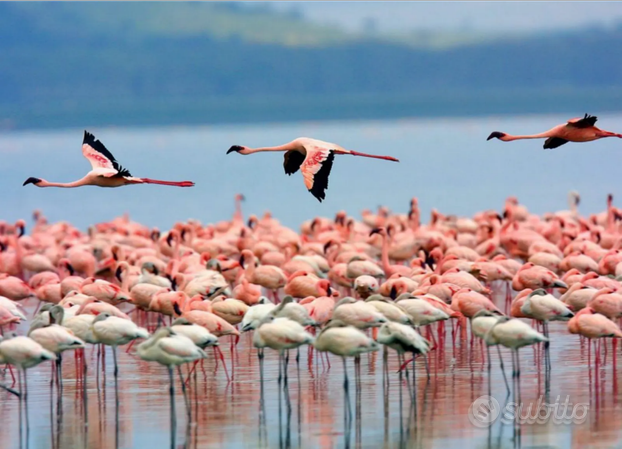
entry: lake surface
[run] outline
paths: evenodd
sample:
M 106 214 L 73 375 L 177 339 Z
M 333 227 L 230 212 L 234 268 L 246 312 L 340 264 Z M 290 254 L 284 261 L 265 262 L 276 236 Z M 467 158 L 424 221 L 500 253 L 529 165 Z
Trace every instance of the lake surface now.
M 483 209 L 502 209 L 505 198 L 513 194 L 534 213 L 567 209 L 567 192 L 575 188 L 581 195 L 580 211 L 585 214 L 604 210 L 607 193 L 621 193 L 618 168 L 622 162 L 621 140 L 612 139 L 580 144 L 569 143 L 554 150 L 542 150 L 543 140 L 509 142 L 485 141 L 490 132 L 496 130 L 519 134 L 542 132 L 570 118 L 564 115 L 452 119 L 333 122 L 308 122 L 281 124 L 151 128 L 86 128 L 102 141 L 121 163 L 137 176 L 174 180 L 194 180 L 197 186 L 187 189 L 151 185 L 120 188 L 38 189 L 31 185 L 22 188 L 23 181 L 30 176 L 65 182 L 81 178 L 91 167 L 81 154 L 83 129 L 0 133 L 0 178 L 2 218 L 8 220 L 29 217 L 33 209 L 40 208 L 50 221 L 67 220 L 83 229 L 93 223 L 110 220 L 126 212 L 135 220 L 162 229 L 172 226 L 176 221 L 194 218 L 206 224 L 229 218 L 234 210 L 233 198 L 238 192 L 245 195 L 244 213 L 260 214 L 269 209 L 283 224 L 297 229 L 302 221 L 319 215 L 331 217 L 341 209 L 356 217 L 365 208 L 375 210 L 381 203 L 396 212 L 406 212 L 411 198 L 417 195 L 426 221 L 432 208 L 448 214 L 471 215 Z M 326 200 L 321 204 L 307 192 L 299 172 L 290 177 L 284 175 L 282 154 L 225 155 L 232 143 L 258 147 L 282 144 L 301 135 L 338 143 L 349 149 L 398 157 L 401 163 L 338 155 L 333 166 Z M 622 129 L 622 114 L 600 116 L 598 126 L 614 131 Z
M 147 129 L 89 128 L 135 176 L 197 182 L 194 188 L 182 189 L 159 186 L 135 186 L 118 189 L 41 189 L 20 185 L 30 175 L 61 182 L 81 178 L 90 167 L 80 152 L 83 129 L 0 133 L 1 219 L 28 218 L 34 209 L 41 209 L 50 221 L 67 220 L 83 229 L 96 222 L 107 221 L 127 212 L 133 220 L 164 229 L 191 217 L 211 224 L 232 216 L 234 194 L 245 194 L 244 216 L 269 210 L 284 224 L 297 230 L 303 220 L 344 210 L 357 218 L 363 209 L 385 205 L 396 212 L 406 212 L 411 197 L 418 196 L 425 222 L 432 207 L 444 213 L 471 215 L 482 209 L 502 209 L 506 196 L 515 195 L 535 213 L 567 209 L 567 191 L 574 189 L 581 193 L 580 211 L 585 214 L 603 211 L 607 193 L 620 194 L 619 168 L 622 161 L 619 140 L 609 139 L 587 144 L 569 144 L 554 150 L 542 150 L 542 140 L 513 142 L 485 141 L 491 130 L 525 134 L 544 131 L 570 117 L 554 115 L 521 117 L 314 123 L 244 126 L 181 127 Z M 193 415 L 188 421 L 177 382 L 177 447 L 296 447 L 300 448 L 457 447 L 616 447 L 622 436 L 618 372 L 612 367 L 610 348 L 606 365 L 596 372 L 588 372 L 586 346 L 567 332 L 563 323 L 552 324 L 550 401 L 570 395 L 570 402 L 590 404 L 586 422 L 579 424 L 502 425 L 501 421 L 485 429 L 473 426 L 467 416 L 472 402 L 489 391 L 485 364 L 479 347 L 460 346 L 453 352 L 450 329 L 445 344 L 430 357 L 431 381 L 426 383 L 424 365 L 417 363 L 417 417 L 415 421 L 406 384 L 401 385 L 403 408 L 399 410 L 398 362 L 394 353 L 389 354 L 389 389 L 385 394 L 381 352 L 362 357 L 361 390 L 356 402 L 353 362 L 348 360 L 353 421 L 344 423 L 343 365 L 332 356 L 330 370 L 314 358 L 310 369 L 306 348 L 301 351 L 299 375 L 293 355 L 289 364 L 289 384 L 287 392 L 277 386 L 277 354 L 267 351 L 263 401 L 266 412 L 260 416 L 261 392 L 257 360 L 249 336 L 244 335 L 237 347 L 235 379 L 228 383 L 221 364 L 217 369 L 212 352 L 197 377 L 197 388 L 191 388 Z M 170 448 L 168 374 L 165 368 L 139 361 L 134 354 L 119 350 L 120 373 L 117 408 L 110 349 L 99 389 L 95 383 L 95 352 L 88 348 L 88 433 L 84 432 L 82 384 L 77 382 L 73 355 L 64 356 L 64 390 L 61 402 L 50 402 L 50 364 L 29 371 L 30 448 Z M 320 204 L 306 191 L 300 173 L 288 178 L 283 172 L 281 154 L 224 155 L 232 144 L 259 146 L 282 144 L 301 135 L 335 142 L 354 150 L 399 157 L 400 164 L 341 155 L 335 162 L 326 201 Z M 521 350 L 522 402 L 535 403 L 546 390 L 545 376 L 532 348 Z M 0 391 L 0 448 L 19 448 L 18 400 Z M 505 389 L 493 351 L 492 394 L 504 405 Z M 608 115 L 597 123 L 605 130 L 620 131 L 622 115 Z M 221 344 L 230 370 L 229 343 L 224 338 Z M 510 354 L 506 353 L 506 370 L 510 375 Z M 7 372 L 0 381 L 11 381 Z
M 476 399 L 489 393 L 487 365 L 479 344 L 458 343 L 454 351 L 449 325 L 444 343 L 431 353 L 429 360 L 431 378 L 427 382 L 424 364 L 418 358 L 416 368 L 417 402 L 415 411 L 406 380 L 400 385 L 397 372 L 399 365 L 396 355 L 389 350 L 388 376 L 383 375 L 383 351 L 362 356 L 360 387 L 357 394 L 352 359 L 348 360 L 349 394 L 352 419 L 347 421 L 343 384 L 343 365 L 340 359 L 330 355 L 330 368 L 314 356 L 309 365 L 308 348 L 302 348 L 299 367 L 292 352 L 289 362 L 288 389 L 279 388 L 277 353 L 266 350 L 264 389 L 262 396 L 257 358 L 248 333 L 242 336 L 235 352 L 235 375 L 232 382 L 228 382 L 221 363 L 217 368 L 211 351 L 203 369 L 197 367 L 196 388 L 192 382 L 189 390 L 192 417 L 188 420 L 178 381 L 176 387 L 177 430 L 174 448 L 284 448 L 391 448 L 406 447 L 439 448 L 455 447 L 482 448 L 549 447 L 553 448 L 616 447 L 622 437 L 619 374 L 612 364 L 610 345 L 605 362 L 597 369 L 587 367 L 587 345 L 566 331 L 564 323 L 550 323 L 552 372 L 548 383 L 542 365 L 542 352 L 532 347 L 521 350 L 521 396 L 524 407 L 521 417 L 534 416 L 538 402 L 580 404 L 585 410 L 582 421 L 567 424 L 555 422 L 515 425 L 497 420 L 490 426 L 474 426 L 469 419 L 469 408 Z M 0 391 L 0 448 L 150 448 L 170 448 L 169 378 L 165 367 L 141 361 L 132 350 L 119 349 L 119 381 L 116 395 L 110 347 L 105 358 L 105 371 L 96 378 L 95 351 L 87 347 L 89 370 L 87 386 L 88 431 L 85 431 L 82 383 L 76 380 L 76 370 L 73 354 L 65 352 L 63 368 L 64 387 L 61 399 L 51 399 L 50 362 L 28 371 L 30 421 L 28 444 L 19 445 L 18 400 Z M 507 396 L 496 353 L 492 351 L 491 393 L 502 407 L 506 406 Z M 230 372 L 230 346 L 226 337 L 220 342 Z M 503 349 L 506 370 L 511 383 L 510 353 Z M 0 380 L 10 384 L 10 376 L 7 372 Z M 29 300 L 28 311 L 34 310 L 35 300 Z

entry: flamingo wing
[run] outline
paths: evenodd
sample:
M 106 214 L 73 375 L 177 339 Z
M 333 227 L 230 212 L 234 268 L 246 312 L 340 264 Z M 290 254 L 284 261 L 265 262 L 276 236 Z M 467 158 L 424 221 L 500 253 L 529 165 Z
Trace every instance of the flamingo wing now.
M 568 120 L 567 126 L 578 128 L 588 128 L 594 126 L 597 120 L 597 117 L 589 115 L 588 116 L 587 112 L 583 118 L 576 118 Z
M 82 152 L 85 158 L 90 162 L 93 169 L 98 171 L 103 176 L 109 177 L 114 176 L 132 176 L 130 172 L 121 166 L 112 154 L 100 141 L 95 139 L 94 135 L 85 130 L 83 139 Z
M 319 149 L 312 151 L 308 151 L 301 169 L 306 187 L 311 193 L 315 197 L 321 202 L 325 199 L 325 191 L 328 187 L 328 180 L 334 159 L 334 154 L 333 150 L 327 149 Z
M 543 147 L 545 149 L 553 149 L 565 144 L 568 143 L 568 140 L 562 138 L 556 137 L 549 137 L 549 138 L 545 140 Z
M 289 175 L 293 174 L 298 171 L 305 159 L 305 156 L 301 153 L 295 150 L 288 150 L 284 155 L 284 167 L 285 173 Z

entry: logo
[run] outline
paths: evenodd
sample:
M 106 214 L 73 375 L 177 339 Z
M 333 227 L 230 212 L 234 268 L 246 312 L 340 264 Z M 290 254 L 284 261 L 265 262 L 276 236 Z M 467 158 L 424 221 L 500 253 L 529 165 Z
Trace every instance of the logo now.
M 481 428 L 485 428 L 494 423 L 499 416 L 501 411 L 501 408 L 498 401 L 493 397 L 485 395 L 480 397 L 473 402 L 469 408 L 468 417 L 471 423 L 476 427 Z

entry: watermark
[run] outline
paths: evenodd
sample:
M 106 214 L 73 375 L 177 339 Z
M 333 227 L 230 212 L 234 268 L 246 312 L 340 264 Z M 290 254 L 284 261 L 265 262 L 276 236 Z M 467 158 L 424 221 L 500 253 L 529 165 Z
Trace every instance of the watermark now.
M 495 398 L 485 395 L 476 399 L 471 405 L 468 412 L 468 418 L 475 427 L 485 428 L 490 426 L 499 420 L 504 424 L 542 424 L 550 422 L 557 424 L 583 424 L 587 419 L 589 408 L 589 403 L 571 403 L 568 395 L 562 403 L 559 394 L 553 403 L 546 403 L 541 395 L 536 403 L 526 404 L 518 404 L 514 402 L 508 402 L 502 407 Z

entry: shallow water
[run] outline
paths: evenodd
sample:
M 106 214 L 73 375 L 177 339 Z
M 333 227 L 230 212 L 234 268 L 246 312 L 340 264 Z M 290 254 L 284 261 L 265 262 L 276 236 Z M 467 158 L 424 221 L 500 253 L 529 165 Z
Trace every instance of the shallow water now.
M 197 385 L 190 388 L 192 418 L 188 420 L 179 382 L 176 376 L 176 448 L 259 447 L 323 448 L 466 447 L 480 448 L 513 447 L 617 447 L 622 435 L 619 423 L 622 417 L 617 373 L 613 370 L 610 345 L 606 361 L 598 370 L 587 368 L 587 345 L 566 331 L 565 323 L 552 323 L 550 391 L 546 397 L 547 384 L 540 353 L 531 347 L 520 350 L 521 398 L 525 408 L 539 401 L 555 404 L 558 395 L 562 404 L 568 395 L 570 403 L 583 403 L 588 411 L 585 422 L 577 424 L 506 424 L 497 419 L 491 427 L 478 428 L 469 421 L 469 408 L 475 399 L 488 393 L 487 365 L 479 345 L 459 344 L 452 350 L 451 329 L 447 326 L 445 343 L 430 355 L 431 379 L 427 382 L 424 364 L 416 359 L 417 413 L 416 419 L 405 379 L 401 389 L 403 407 L 400 413 L 400 387 L 397 371 L 399 364 L 395 354 L 389 351 L 388 391 L 385 395 L 382 364 L 383 353 L 364 354 L 361 359 L 360 394 L 356 389 L 353 360 L 347 360 L 352 419 L 346 422 L 342 360 L 330 355 L 330 368 L 314 356 L 309 366 L 308 348 L 301 349 L 299 366 L 295 360 L 295 351 L 290 354 L 287 390 L 279 388 L 277 354 L 266 349 L 263 407 L 257 358 L 249 334 L 242 335 L 235 353 L 235 377 L 228 383 L 221 363 L 217 368 L 211 351 L 203 369 L 197 368 Z M 169 380 L 166 368 L 139 360 L 132 350 L 119 349 L 118 406 L 116 400 L 111 350 L 107 349 L 104 372 L 100 378 L 101 388 L 96 387 L 95 351 L 88 347 L 88 430 L 85 434 L 82 382 L 76 380 L 76 368 L 73 355 L 67 351 L 63 357 L 63 393 L 60 401 L 50 401 L 50 362 L 28 371 L 29 437 L 19 446 L 18 399 L 0 391 L 0 448 L 170 448 Z M 491 393 L 503 407 L 506 393 L 496 353 L 492 351 Z M 230 371 L 230 344 L 228 336 L 220 341 Z M 511 384 L 510 353 L 504 349 L 505 368 Z M 9 385 L 11 378 L 8 372 L 0 378 Z M 34 308 L 34 300 L 30 300 L 29 311 Z
M 569 143 L 554 150 L 542 150 L 542 140 L 507 142 L 485 140 L 493 129 L 522 135 L 541 132 L 585 111 L 576 111 L 572 114 L 465 118 L 412 119 L 377 121 L 311 122 L 280 124 L 138 128 L 93 128 L 85 124 L 133 175 L 172 180 L 194 180 L 197 186 L 187 189 L 151 185 L 119 188 L 39 189 L 31 185 L 22 187 L 23 181 L 31 176 L 65 182 L 81 178 L 91 167 L 81 154 L 83 129 L 0 133 L 0 178 L 2 219 L 12 220 L 29 217 L 33 209 L 41 208 L 50 221 L 66 220 L 83 230 L 94 223 L 110 220 L 128 211 L 133 220 L 167 230 L 177 221 L 192 218 L 211 223 L 232 217 L 234 194 L 245 193 L 244 213 L 261 214 L 268 209 L 285 225 L 298 229 L 302 221 L 319 215 L 329 217 L 342 209 L 356 217 L 365 207 L 373 210 L 381 203 L 397 213 L 406 213 L 411 198 L 417 195 L 425 222 L 433 207 L 446 214 L 472 215 L 481 210 L 502 209 L 505 198 L 513 194 L 535 214 L 567 209 L 567 192 L 575 188 L 581 195 L 580 213 L 586 214 L 604 211 L 607 193 L 620 194 L 618 167 L 622 164 L 619 138 L 580 144 Z M 346 156 L 338 157 L 333 166 L 326 200 L 321 204 L 307 192 L 299 172 L 290 177 L 284 175 L 282 154 L 259 154 L 248 156 L 225 153 L 232 144 L 259 146 L 279 145 L 300 136 L 308 136 L 340 144 L 349 149 L 398 157 L 401 163 Z M 622 115 L 591 112 L 599 116 L 598 125 L 607 130 L 619 131 Z

